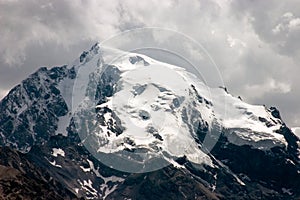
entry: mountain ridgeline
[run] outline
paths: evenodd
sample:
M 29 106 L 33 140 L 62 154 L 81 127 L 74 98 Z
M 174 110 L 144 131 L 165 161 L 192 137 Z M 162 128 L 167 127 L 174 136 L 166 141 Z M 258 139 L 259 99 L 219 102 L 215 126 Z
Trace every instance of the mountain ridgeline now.
M 299 139 L 285 124 L 276 108 L 266 108 L 262 106 L 250 105 L 229 94 L 221 88 L 210 88 L 209 92 L 204 84 L 183 68 L 160 62 L 146 56 L 134 53 L 127 53 L 112 63 L 112 58 L 118 57 L 121 51 L 103 48 L 97 43 L 88 51 L 83 52 L 79 58 L 69 65 L 49 68 L 42 67 L 13 89 L 0 101 L 0 199 L 157 199 L 272 199 L 300 199 L 300 178 Z M 227 102 L 225 111 L 223 102 Z M 160 158 L 157 162 L 152 158 Z

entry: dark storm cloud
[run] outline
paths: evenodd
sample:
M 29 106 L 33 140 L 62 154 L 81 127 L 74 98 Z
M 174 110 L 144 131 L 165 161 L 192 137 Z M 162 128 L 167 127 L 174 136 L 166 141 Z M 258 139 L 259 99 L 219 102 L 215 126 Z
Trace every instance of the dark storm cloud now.
M 300 97 L 300 80 L 298 76 L 300 69 L 299 65 L 300 39 L 300 3 L 296 0 L 283 1 L 271 0 L 267 1 L 255 0 L 197 0 L 183 1 L 167 0 L 137 1 L 133 0 L 121 1 L 116 0 L 110 1 L 99 0 L 79 1 L 56 0 L 52 1 L 8 1 L 0 0 L 0 65 L 0 95 L 31 73 L 39 66 L 49 65 L 48 66 L 64 64 L 71 61 L 96 41 L 106 39 L 120 31 L 128 30 L 137 27 L 150 26 L 167 28 L 181 32 L 201 43 L 217 64 L 222 74 L 225 84 L 234 95 L 242 95 L 247 102 L 278 106 L 285 120 L 292 126 L 300 126 L 300 112 L 298 104 Z M 162 43 L 171 48 L 177 48 L 177 44 L 167 38 Z M 187 46 L 184 50 L 200 58 L 193 48 Z

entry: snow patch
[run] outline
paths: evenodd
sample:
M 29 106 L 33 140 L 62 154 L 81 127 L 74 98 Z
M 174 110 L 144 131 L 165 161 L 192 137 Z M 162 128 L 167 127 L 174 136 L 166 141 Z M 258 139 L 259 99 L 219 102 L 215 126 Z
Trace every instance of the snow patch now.
M 79 167 L 85 172 L 90 172 L 91 170 L 91 168 L 85 168 L 82 166 Z
M 94 199 L 98 197 L 98 193 L 96 189 L 92 186 L 93 182 L 89 179 L 87 180 L 83 180 L 83 182 L 80 180 L 78 180 L 79 184 L 81 185 L 81 189 L 88 192 L 94 196 L 88 197 L 85 198 L 89 199 Z
M 282 188 L 282 192 L 291 196 L 292 195 L 294 194 L 291 192 L 291 189 Z
M 53 148 L 52 151 L 53 151 L 52 156 L 57 157 L 59 155 L 63 157 L 65 157 L 65 152 L 60 148 Z
M 79 192 L 79 188 L 74 188 L 75 193 L 78 194 Z
M 61 168 L 62 168 L 62 166 L 57 164 L 56 163 L 55 159 L 53 162 L 49 161 L 50 164 L 56 167 Z
M 99 172 L 99 168 L 97 169 L 95 168 L 93 162 L 88 159 L 87 160 L 87 161 L 89 164 L 91 170 L 95 173 L 97 177 L 101 177 L 100 173 Z

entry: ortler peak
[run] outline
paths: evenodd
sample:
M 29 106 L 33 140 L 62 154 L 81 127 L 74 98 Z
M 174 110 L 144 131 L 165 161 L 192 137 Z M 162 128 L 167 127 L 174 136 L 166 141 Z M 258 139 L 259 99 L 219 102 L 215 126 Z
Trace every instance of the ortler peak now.
M 0 198 L 9 199 L 169 199 L 300 199 L 300 179 L 299 138 L 287 127 L 276 108 L 249 104 L 230 94 L 223 87 L 212 88 L 201 81 L 187 69 L 153 59 L 145 55 L 104 47 L 97 43 L 89 50 L 82 53 L 78 59 L 68 65 L 47 68 L 42 67 L 13 89 L 0 101 Z

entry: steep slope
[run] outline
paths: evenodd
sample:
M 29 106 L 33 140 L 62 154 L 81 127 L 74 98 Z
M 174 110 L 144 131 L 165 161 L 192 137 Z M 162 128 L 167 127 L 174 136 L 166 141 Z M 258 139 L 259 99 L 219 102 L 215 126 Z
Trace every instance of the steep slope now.
M 0 175 L 0 199 L 31 199 L 34 197 L 40 197 L 44 199 L 75 199 L 76 195 L 69 191 L 64 188 L 61 183 L 56 180 L 51 178 L 50 176 L 40 169 L 36 167 L 22 154 L 5 147 L 0 149 L 1 156 Z M 10 160 L 7 163 L 6 160 Z M 16 162 L 19 161 L 20 163 Z
M 0 103 L 0 144 L 3 146 L 0 161 L 3 170 L 12 172 L 0 177 L 2 193 L 8 195 L 18 190 L 23 194 L 28 194 L 46 199 L 53 198 L 124 199 L 275 199 L 296 199 L 300 197 L 300 185 L 299 140 L 283 122 L 277 109 L 250 105 L 229 94 L 222 88 L 210 88 L 201 82 L 192 74 L 180 67 L 160 62 L 143 55 L 104 48 L 96 44 L 88 51 L 83 52 L 80 57 L 68 66 L 55 67 L 50 69 L 42 68 L 14 88 Z M 54 196 L 44 196 L 34 190 L 49 191 L 44 193 Z M 20 182 L 11 186 L 17 175 Z M 37 184 L 41 185 L 40 189 L 35 188 Z M 48 184 L 48 189 L 43 187 Z

